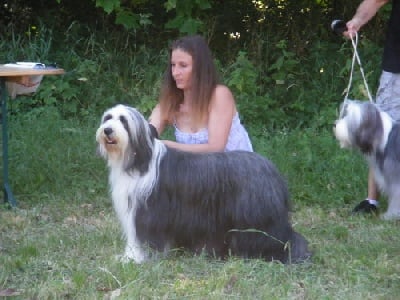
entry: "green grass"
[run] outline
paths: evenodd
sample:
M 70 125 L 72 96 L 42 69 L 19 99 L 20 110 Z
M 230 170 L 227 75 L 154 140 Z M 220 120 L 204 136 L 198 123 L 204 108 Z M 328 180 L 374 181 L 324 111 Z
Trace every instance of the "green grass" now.
M 39 109 L 10 118 L 10 179 L 19 207 L 13 211 L 3 204 L 0 208 L 0 291 L 11 288 L 15 295 L 12 299 L 113 299 L 118 295 L 118 299 L 397 299 L 400 292 L 400 262 L 398 258 L 400 235 L 399 222 L 385 222 L 376 217 L 353 216 L 349 214 L 352 207 L 365 196 L 367 170 L 363 158 L 356 153 L 339 149 L 330 129 L 312 129 L 272 132 L 249 128 L 256 150 L 271 159 L 287 178 L 292 196 L 294 227 L 308 238 L 314 256 L 310 262 L 296 265 L 285 265 L 257 260 L 245 260 L 233 257 L 223 261 L 188 254 L 176 255 L 138 265 L 120 263 L 115 257 L 123 252 L 124 244 L 121 238 L 120 229 L 108 195 L 107 172 L 104 161 L 96 155 L 94 135 L 100 116 L 65 120 L 53 109 Z

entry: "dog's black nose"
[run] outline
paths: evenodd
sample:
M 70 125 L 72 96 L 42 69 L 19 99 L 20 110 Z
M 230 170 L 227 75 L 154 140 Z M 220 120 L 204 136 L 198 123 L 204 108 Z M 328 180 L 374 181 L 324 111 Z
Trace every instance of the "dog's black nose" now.
M 112 134 L 113 133 L 113 129 L 109 127 L 105 127 L 107 128 L 104 128 L 104 134 L 108 136 Z

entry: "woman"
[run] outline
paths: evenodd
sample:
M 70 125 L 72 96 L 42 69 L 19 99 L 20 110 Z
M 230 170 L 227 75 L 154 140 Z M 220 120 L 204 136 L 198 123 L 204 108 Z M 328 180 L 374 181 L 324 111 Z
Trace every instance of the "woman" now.
M 209 47 L 203 37 L 197 35 L 184 37 L 175 41 L 170 50 L 169 64 L 165 73 L 160 95 L 159 102 L 152 112 L 149 121 L 156 129 L 160 136 L 167 125 L 174 125 L 176 142 L 168 140 L 163 141 L 167 146 L 185 151 L 198 152 L 210 152 L 240 150 L 253 151 L 251 142 L 247 132 L 240 122 L 234 98 L 230 90 L 225 86 L 219 83 L 217 73 Z

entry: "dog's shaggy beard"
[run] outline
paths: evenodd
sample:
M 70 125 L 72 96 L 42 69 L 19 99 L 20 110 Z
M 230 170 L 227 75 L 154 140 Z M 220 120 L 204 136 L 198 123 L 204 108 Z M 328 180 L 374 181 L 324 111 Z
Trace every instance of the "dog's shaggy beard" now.
M 269 260 L 275 259 L 284 262 L 294 262 L 309 258 L 306 239 L 294 231 L 289 223 L 289 197 L 286 184 L 272 163 L 255 153 L 237 151 L 226 153 L 197 154 L 169 149 L 153 135 L 150 127 L 141 114 L 132 108 L 119 105 L 104 113 L 102 123 L 96 134 L 100 152 L 107 161 L 110 169 L 110 181 L 114 206 L 122 225 L 127 242 L 124 258 L 140 263 L 148 257 L 147 246 L 163 253 L 171 248 L 182 248 L 197 253 L 204 250 L 219 257 L 224 257 L 231 251 L 232 255 L 247 257 L 263 257 Z

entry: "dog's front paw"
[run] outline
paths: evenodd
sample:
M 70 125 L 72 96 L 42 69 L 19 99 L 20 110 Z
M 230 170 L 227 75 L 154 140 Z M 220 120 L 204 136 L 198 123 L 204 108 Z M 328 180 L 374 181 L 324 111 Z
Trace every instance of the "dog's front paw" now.
M 116 260 L 124 264 L 128 263 L 132 260 L 130 259 L 124 254 L 120 254 L 115 256 L 115 260 Z
M 389 211 L 385 212 L 385 213 L 381 215 L 381 219 L 383 220 L 390 221 L 400 220 L 400 211 Z
M 115 259 L 124 264 L 132 262 L 139 264 L 145 262 L 147 258 L 139 256 L 136 256 L 129 254 L 126 253 L 121 255 L 116 255 Z
M 123 255 L 117 255 L 117 260 L 118 260 L 123 263 L 127 263 L 133 261 L 138 264 L 145 262 L 147 259 L 147 255 L 141 251 L 132 251 L 132 248 L 128 248 Z

